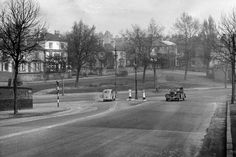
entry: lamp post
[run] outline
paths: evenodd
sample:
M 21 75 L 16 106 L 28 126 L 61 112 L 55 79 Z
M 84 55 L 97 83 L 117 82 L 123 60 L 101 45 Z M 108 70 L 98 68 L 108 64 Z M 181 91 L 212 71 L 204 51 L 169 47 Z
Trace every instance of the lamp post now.
M 134 51 L 135 55 L 135 56 L 134 60 L 135 58 L 134 62 L 135 61 L 134 65 L 135 73 L 135 99 L 138 99 L 137 88 L 137 62 L 136 51 L 138 50 L 134 50 L 135 52 Z
M 156 63 L 158 58 L 157 53 L 155 50 L 156 49 L 152 49 L 151 53 L 150 54 L 151 60 L 153 64 L 154 76 L 154 87 L 157 93 L 157 83 L 156 68 Z
M 116 45 L 115 47 L 115 92 L 117 95 L 117 77 L 116 79 L 117 75 L 116 77 L 117 73 L 117 54 Z

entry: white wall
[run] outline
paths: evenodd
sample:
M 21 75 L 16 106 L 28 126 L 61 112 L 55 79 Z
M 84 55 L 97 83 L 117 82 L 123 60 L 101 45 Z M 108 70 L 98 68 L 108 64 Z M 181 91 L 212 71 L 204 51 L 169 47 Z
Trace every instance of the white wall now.
M 54 41 L 46 41 L 44 47 L 46 49 L 61 50 L 62 49 L 61 44 L 64 44 L 65 49 L 67 47 L 67 43 L 66 42 Z M 51 48 L 50 46 L 51 44 Z

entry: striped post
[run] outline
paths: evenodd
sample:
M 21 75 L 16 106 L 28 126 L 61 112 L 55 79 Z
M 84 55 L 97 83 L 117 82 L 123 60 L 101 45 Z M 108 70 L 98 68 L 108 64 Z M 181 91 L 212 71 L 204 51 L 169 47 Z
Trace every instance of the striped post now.
M 129 99 L 127 100 L 131 100 L 132 98 L 132 91 L 133 90 L 129 89 Z
M 146 101 L 146 97 L 145 90 L 143 90 L 143 101 Z
M 57 95 L 57 107 L 59 107 L 59 101 L 60 103 L 59 98 L 59 83 L 60 82 L 56 81 L 56 85 Z

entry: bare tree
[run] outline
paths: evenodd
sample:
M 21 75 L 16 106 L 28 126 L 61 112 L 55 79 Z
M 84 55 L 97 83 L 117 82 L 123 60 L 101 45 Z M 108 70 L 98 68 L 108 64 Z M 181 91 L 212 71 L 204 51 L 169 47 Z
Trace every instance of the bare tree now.
M 13 62 L 14 70 L 13 68 L 14 74 L 13 84 L 14 108 L 14 114 L 17 114 L 18 110 L 17 105 L 17 83 L 18 71 L 19 65 L 23 62 L 27 55 L 29 55 L 35 48 L 38 44 L 39 39 L 39 35 L 43 27 L 40 22 L 39 13 L 40 9 L 38 3 L 32 0 L 10 0 L 5 3 L 3 8 L 0 13 L 0 50 L 6 55 L 10 57 Z
M 188 79 L 187 78 L 187 73 L 189 68 L 189 64 L 191 59 L 191 54 L 193 43 L 192 41 L 195 36 L 198 35 L 200 26 L 198 20 L 193 18 L 193 17 L 187 14 L 188 13 L 183 13 L 179 19 L 178 18 L 175 24 L 174 23 L 174 28 L 176 29 L 178 34 L 181 35 L 182 39 L 184 42 L 184 49 L 185 67 L 185 71 L 184 80 Z
M 137 63 L 135 63 L 137 66 L 138 62 L 139 62 L 146 59 L 147 56 L 144 55 L 145 51 L 145 37 L 146 35 L 145 30 L 141 29 L 138 25 L 133 25 L 132 28 L 132 30 L 127 30 L 125 35 L 124 36 L 129 44 L 127 45 L 129 50 L 130 50 L 132 55 L 131 54 L 132 59 L 137 59 L 138 55 L 139 57 L 140 55 L 139 60 L 136 60 Z M 145 58 L 141 58 L 141 56 L 143 57 Z
M 227 51 L 220 51 L 221 53 L 217 54 L 226 61 L 231 64 L 231 82 L 232 86 L 231 103 L 233 104 L 235 100 L 235 63 L 236 47 L 235 43 L 236 33 L 236 9 L 233 9 L 232 13 L 228 15 L 223 16 L 219 28 L 220 29 L 219 32 L 221 40 L 221 44 L 219 46 L 227 49 Z
M 224 74 L 224 87 L 227 88 L 228 72 L 229 67 L 230 67 L 228 62 L 222 62 L 222 65 L 221 63 L 220 67 Z
M 125 38 L 127 43 L 126 47 L 126 51 L 129 52 L 130 52 L 128 57 L 132 60 L 135 72 L 135 99 L 138 99 L 137 94 L 137 70 L 138 66 L 140 63 L 141 59 L 140 59 L 141 57 L 138 58 L 138 54 L 139 56 L 142 52 L 143 53 L 145 47 L 144 46 L 144 40 L 146 35 L 144 30 L 143 30 L 137 25 L 133 25 L 132 28 L 132 30 L 127 30 L 125 34 L 123 34 L 124 40 Z
M 201 39 L 203 47 L 204 53 L 204 62 L 206 66 L 206 76 L 209 77 L 209 65 L 212 59 L 212 55 L 210 54 L 214 51 L 214 47 L 217 37 L 217 30 L 216 25 L 213 18 L 210 15 L 209 18 L 203 22 L 200 35 L 201 35 Z
M 69 59 L 72 64 L 72 66 L 76 68 L 77 72 L 76 74 L 75 87 L 78 87 L 79 80 L 79 76 L 82 66 L 87 63 L 88 60 L 90 56 L 94 54 L 96 46 L 98 41 L 96 36 L 95 33 L 95 28 L 94 26 L 90 27 L 87 25 L 83 23 L 83 21 L 78 22 L 80 23 L 75 22 L 72 28 L 72 30 L 67 36 L 68 45 L 68 49 Z
M 154 19 L 151 19 L 150 24 L 149 24 L 147 32 L 148 32 L 146 47 L 147 49 L 146 53 L 143 53 L 143 57 L 142 55 L 143 61 L 144 70 L 143 73 L 143 84 L 145 81 L 145 72 L 147 67 L 150 62 L 150 54 L 152 50 L 153 46 L 153 42 L 156 40 L 160 40 L 164 29 L 165 28 L 157 24 L 156 23 Z M 155 54 L 155 57 L 153 59 L 153 64 L 154 80 L 154 87 L 156 91 L 157 89 L 157 79 L 156 72 L 157 58 L 157 54 Z
M 212 56 L 211 59 L 212 60 L 214 64 L 214 68 L 216 68 L 220 70 L 224 73 L 224 84 L 225 88 L 227 88 L 228 72 L 228 71 L 230 67 L 230 61 L 225 57 L 225 53 L 226 54 L 228 53 L 228 49 L 218 40 L 219 41 L 215 42 L 214 47 L 214 51 L 211 56 Z

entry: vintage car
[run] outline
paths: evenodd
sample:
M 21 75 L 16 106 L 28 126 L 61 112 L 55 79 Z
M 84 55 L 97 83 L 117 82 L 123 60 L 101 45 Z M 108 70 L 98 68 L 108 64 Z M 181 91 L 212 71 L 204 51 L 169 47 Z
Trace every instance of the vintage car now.
M 103 92 L 103 96 L 102 94 L 103 100 L 104 101 L 112 101 L 116 99 L 116 94 L 114 90 L 112 89 L 104 89 Z
M 170 88 L 169 93 L 165 94 L 166 101 L 170 101 L 175 100 L 179 101 L 180 100 L 185 100 L 186 96 L 186 94 L 184 92 L 183 87 L 178 88 L 176 89 L 177 88 L 171 89 Z

